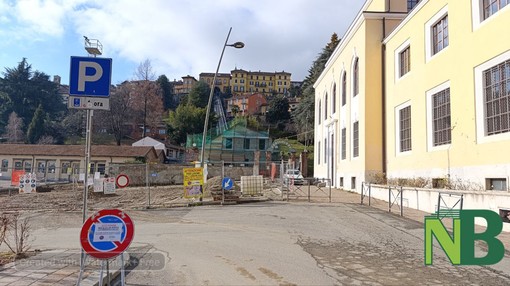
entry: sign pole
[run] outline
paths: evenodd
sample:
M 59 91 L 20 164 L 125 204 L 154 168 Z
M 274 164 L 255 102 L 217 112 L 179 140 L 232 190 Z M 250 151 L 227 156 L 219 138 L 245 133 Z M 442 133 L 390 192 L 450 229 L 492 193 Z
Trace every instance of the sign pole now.
M 88 187 L 88 169 L 90 160 L 91 138 L 92 114 L 92 110 L 88 109 L 86 114 L 87 118 L 86 123 L 86 135 L 85 158 L 85 173 L 84 180 L 83 203 L 83 214 L 82 223 L 85 223 L 87 216 L 87 209 Z M 86 255 L 82 247 L 81 251 L 80 268 L 80 272 L 79 276 L 78 285 L 80 284 L 81 278 L 85 267 L 85 263 Z
M 222 205 L 224 205 L 225 201 L 225 190 L 223 182 L 222 184 Z M 222 161 L 222 178 L 225 178 L 224 171 L 224 161 Z
M 87 118 L 86 125 L 86 134 L 85 157 L 85 171 L 84 182 L 83 205 L 83 218 L 82 223 L 86 222 L 87 216 L 87 209 L 88 187 L 88 177 L 90 160 L 91 138 L 92 113 L 91 109 L 87 109 L 87 115 L 86 113 Z

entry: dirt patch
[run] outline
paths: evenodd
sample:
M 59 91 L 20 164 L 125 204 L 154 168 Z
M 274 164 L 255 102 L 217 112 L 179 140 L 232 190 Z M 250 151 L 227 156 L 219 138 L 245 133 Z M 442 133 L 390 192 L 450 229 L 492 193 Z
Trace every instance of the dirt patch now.
M 88 192 L 87 206 L 89 210 L 108 208 L 137 209 L 147 208 L 150 202 L 150 207 L 169 207 L 185 204 L 189 201 L 182 196 L 184 191 L 182 186 L 160 186 L 148 188 L 140 187 L 117 189 L 115 194 L 105 195 L 102 193 L 95 193 L 90 189 Z M 0 196 L 0 204 L 2 207 L 2 211 L 23 211 L 46 210 L 73 211 L 83 209 L 83 186 L 79 186 L 71 184 L 54 186 L 52 191 L 48 192 L 25 194 L 12 193 L 11 196 L 5 193 Z

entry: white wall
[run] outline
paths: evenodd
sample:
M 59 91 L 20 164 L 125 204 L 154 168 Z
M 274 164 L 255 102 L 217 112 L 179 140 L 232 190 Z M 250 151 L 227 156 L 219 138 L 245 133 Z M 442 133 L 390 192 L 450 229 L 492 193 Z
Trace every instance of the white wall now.
M 435 189 L 403 188 L 403 206 L 427 212 L 431 214 L 435 212 L 438 204 L 438 197 L 440 192 L 444 193 L 442 196 L 444 202 L 441 202 L 441 206 L 445 206 L 445 203 L 449 207 L 453 207 L 461 195 L 463 195 L 463 209 L 486 209 L 494 211 L 498 214 L 500 208 L 510 209 L 510 194 L 506 192 L 494 191 L 478 192 Z M 371 185 L 371 197 L 388 202 L 389 196 L 389 191 L 387 186 Z M 503 230 L 510 233 L 510 223 L 503 223 Z M 482 219 L 474 221 L 478 224 L 485 226 L 485 220 Z M 396 196 L 397 192 L 393 186 L 393 196 Z M 396 200 L 400 205 L 400 197 Z M 356 190 L 356 192 L 361 193 L 361 190 Z M 452 194 L 450 197 L 448 194 Z

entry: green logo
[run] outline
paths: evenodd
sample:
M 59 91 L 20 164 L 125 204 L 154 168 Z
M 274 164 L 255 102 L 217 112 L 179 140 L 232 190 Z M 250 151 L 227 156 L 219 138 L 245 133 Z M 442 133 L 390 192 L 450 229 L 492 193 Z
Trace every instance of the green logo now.
M 441 210 L 425 218 L 425 265 L 432 265 L 433 259 L 433 238 L 434 236 L 453 265 L 486 265 L 495 264 L 502 260 L 505 252 L 504 245 L 496 236 L 501 233 L 503 226 L 501 218 L 497 213 L 489 210 Z M 487 254 L 483 257 L 475 257 L 475 241 L 483 240 L 487 245 Z M 479 233 L 475 233 L 475 217 L 486 219 L 487 226 L 485 232 Z M 453 233 L 452 237 L 440 220 L 445 217 L 453 218 Z

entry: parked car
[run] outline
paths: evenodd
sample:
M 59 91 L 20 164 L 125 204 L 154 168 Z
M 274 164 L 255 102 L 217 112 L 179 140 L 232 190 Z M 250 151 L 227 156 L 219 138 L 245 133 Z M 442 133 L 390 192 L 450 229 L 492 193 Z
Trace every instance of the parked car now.
M 287 186 L 288 184 L 301 185 L 305 183 L 305 182 L 304 178 L 299 170 L 295 169 L 287 169 L 284 175 L 284 182 Z

